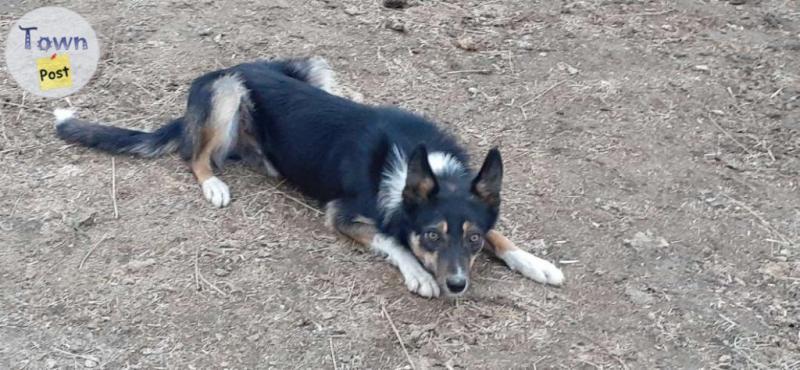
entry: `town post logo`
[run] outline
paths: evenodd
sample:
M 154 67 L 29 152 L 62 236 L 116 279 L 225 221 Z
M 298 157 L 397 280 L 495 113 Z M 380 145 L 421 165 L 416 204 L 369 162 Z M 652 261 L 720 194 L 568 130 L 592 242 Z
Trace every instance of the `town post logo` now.
M 27 13 L 11 26 L 6 43 L 6 60 L 9 73 L 22 88 L 38 96 L 57 98 L 72 94 L 87 84 L 96 70 L 100 52 L 96 34 L 90 25 L 79 15 L 69 10 L 58 7 L 42 7 Z

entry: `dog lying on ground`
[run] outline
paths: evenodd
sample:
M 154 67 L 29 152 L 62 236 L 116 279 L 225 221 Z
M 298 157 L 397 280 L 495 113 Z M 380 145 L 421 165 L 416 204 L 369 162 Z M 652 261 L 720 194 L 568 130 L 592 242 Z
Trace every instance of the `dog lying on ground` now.
M 152 157 L 176 151 L 187 161 L 205 196 L 215 207 L 224 207 L 231 202 L 229 187 L 213 173 L 228 160 L 238 159 L 270 176 L 282 177 L 305 194 L 325 205 L 327 224 L 342 234 L 382 255 L 402 273 L 408 290 L 425 297 L 462 295 L 469 287 L 471 267 L 478 253 L 485 247 L 514 270 L 537 282 L 555 285 L 563 284 L 563 274 L 556 266 L 517 247 L 494 228 L 499 212 L 503 165 L 498 149 L 490 150 L 477 174 L 468 169 L 468 155 L 453 139 L 424 118 L 395 108 L 367 106 L 339 96 L 332 70 L 323 58 L 307 58 L 247 63 L 202 75 L 191 84 L 185 115 L 152 132 L 143 132 L 86 122 L 76 118 L 71 110 L 55 110 L 57 135 L 64 140 L 112 153 L 121 153 Z

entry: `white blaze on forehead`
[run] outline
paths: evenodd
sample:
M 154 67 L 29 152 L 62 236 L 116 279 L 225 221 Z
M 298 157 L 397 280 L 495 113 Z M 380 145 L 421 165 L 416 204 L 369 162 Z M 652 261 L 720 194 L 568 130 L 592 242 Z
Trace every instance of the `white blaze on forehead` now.
M 431 168 L 435 175 L 446 175 L 463 173 L 464 169 L 463 164 L 451 154 L 442 152 L 433 152 L 428 155 L 428 160 Z
M 388 219 L 399 207 L 402 203 L 402 194 L 406 184 L 407 170 L 407 158 L 403 151 L 396 146 L 393 146 L 383 173 L 383 178 L 381 182 L 378 197 L 379 208 L 383 211 L 385 219 Z M 437 176 L 443 176 L 460 174 L 466 171 L 465 167 L 456 157 L 451 154 L 442 152 L 433 152 L 428 154 L 428 161 L 432 171 Z

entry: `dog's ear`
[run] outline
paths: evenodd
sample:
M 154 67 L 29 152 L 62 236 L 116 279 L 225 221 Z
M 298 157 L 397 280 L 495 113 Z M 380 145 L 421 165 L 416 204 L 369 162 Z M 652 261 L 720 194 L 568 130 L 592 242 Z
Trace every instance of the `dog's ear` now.
M 406 184 L 402 194 L 403 202 L 408 205 L 417 205 L 427 201 L 438 192 L 438 185 L 434 174 L 430 166 L 428 159 L 428 153 L 424 145 L 419 145 L 412 153 L 408 160 L 407 167 Z
M 492 208 L 499 208 L 500 202 L 500 193 L 502 185 L 503 167 L 501 155 L 497 148 L 494 148 L 489 151 L 485 160 L 478 174 L 472 182 L 471 190 L 479 199 Z

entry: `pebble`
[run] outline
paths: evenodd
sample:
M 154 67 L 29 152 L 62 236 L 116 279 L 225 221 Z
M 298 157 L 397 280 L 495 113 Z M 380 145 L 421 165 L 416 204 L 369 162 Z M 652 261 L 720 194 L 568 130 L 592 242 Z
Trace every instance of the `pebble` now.
M 456 39 L 455 44 L 457 47 L 467 51 L 476 51 L 478 48 L 476 43 L 474 39 L 470 36 L 463 36 Z
M 398 9 L 404 8 L 408 6 L 408 1 L 406 0 L 383 0 L 383 6 L 387 8 Z
M 403 33 L 406 32 L 406 25 L 404 21 L 398 18 L 392 17 L 387 20 L 385 24 L 385 27 L 392 30 Z
M 355 7 L 348 7 L 343 10 L 345 14 L 352 16 L 361 15 L 366 13 L 366 11 L 360 9 Z

